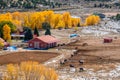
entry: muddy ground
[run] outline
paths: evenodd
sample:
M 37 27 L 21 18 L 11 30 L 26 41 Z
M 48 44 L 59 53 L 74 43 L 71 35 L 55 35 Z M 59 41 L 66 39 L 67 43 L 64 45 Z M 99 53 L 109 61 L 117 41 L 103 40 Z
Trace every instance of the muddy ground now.
M 96 66 L 98 65 L 98 66 L 103 65 L 108 65 L 110 63 L 113 65 L 109 66 L 112 68 L 113 67 L 114 69 L 114 65 L 113 64 L 119 62 L 120 62 L 120 53 L 119 55 L 120 49 L 119 50 L 120 46 L 120 38 L 116 39 L 115 40 L 114 38 L 112 43 L 105 43 L 103 42 L 103 38 L 101 39 L 97 38 L 99 39 L 96 38 L 92 39 L 88 38 L 90 39 L 82 39 L 79 41 L 75 43 L 70 44 L 63 47 L 63 49 L 75 49 L 77 47 L 78 52 L 76 52 L 78 53 L 74 55 L 67 59 L 67 61 L 63 67 L 67 67 L 65 66 L 69 67 L 70 64 L 74 65 L 76 68 L 81 67 L 88 68 L 92 68 L 93 66 L 93 69 L 95 64 L 96 65 L 95 67 L 96 68 L 99 68 L 97 67 Z M 83 65 L 79 63 L 79 60 L 83 60 L 84 61 Z M 82 44 L 87 43 L 87 45 L 84 45 Z M 102 69 L 101 66 L 100 68 Z

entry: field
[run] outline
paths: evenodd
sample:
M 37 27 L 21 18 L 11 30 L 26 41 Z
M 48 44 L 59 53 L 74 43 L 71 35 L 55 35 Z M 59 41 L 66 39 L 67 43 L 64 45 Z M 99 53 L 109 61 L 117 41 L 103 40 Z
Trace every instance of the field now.
M 23 61 L 36 61 L 40 63 L 42 63 L 46 61 L 59 55 L 60 54 L 55 53 L 45 52 L 41 52 L 37 51 L 39 52 L 35 51 L 30 52 L 26 51 L 22 51 L 24 52 L 16 52 L 12 53 L 12 51 L 10 54 L 2 55 L 0 57 L 0 64 L 3 65 L 13 63 L 13 64 L 22 62 Z
M 69 64 L 73 64 L 77 67 L 79 67 L 80 63 L 79 64 L 79 60 L 84 60 L 84 62 L 85 60 L 84 65 L 94 65 L 92 64 L 100 65 L 102 64 L 120 62 L 120 60 L 119 56 L 120 56 L 119 52 L 120 50 L 119 51 L 120 44 L 119 46 L 120 42 L 120 39 L 114 39 L 112 43 L 103 43 L 103 39 L 98 39 L 96 38 L 92 39 L 88 38 L 90 39 L 82 39 L 79 41 L 75 43 L 73 43 L 63 47 L 65 50 L 65 48 L 68 49 L 75 49 L 76 46 L 78 49 L 77 54 L 74 56 L 70 58 L 70 62 L 67 62 L 65 66 L 68 66 Z M 87 45 L 85 46 L 82 45 L 85 43 L 87 43 Z
M 119 68 L 120 64 L 120 53 L 119 55 L 120 49 L 119 50 L 120 46 L 120 38 L 114 39 L 114 37 L 111 38 L 113 38 L 113 42 L 111 43 L 103 43 L 103 38 L 98 38 L 94 37 L 90 38 L 91 37 L 87 38 L 81 38 L 80 41 L 79 41 L 75 43 L 70 44 L 63 47 L 61 48 L 71 50 L 76 48 L 77 47 L 78 49 L 77 54 L 74 55 L 68 58 L 66 58 L 67 60 L 64 65 L 61 65 L 60 69 L 59 67 L 59 72 L 61 76 L 65 78 L 65 80 L 75 80 L 79 79 L 77 80 L 82 80 L 86 79 L 93 80 L 93 77 L 95 80 L 97 79 L 104 80 L 112 78 L 110 79 L 113 80 L 119 80 L 120 75 L 116 75 L 120 73 L 118 66 Z M 73 71 L 71 71 L 70 65 L 73 65 L 75 68 L 75 72 L 73 68 Z M 83 68 L 84 70 L 83 72 L 79 72 L 79 68 Z M 83 60 L 83 64 L 79 63 L 79 60 Z M 68 77 L 66 78 L 64 77 L 65 73 Z M 83 46 L 84 43 L 87 43 L 87 45 Z M 70 79 L 67 79 L 68 78 Z
M 56 70 L 59 75 L 59 79 L 62 80 L 85 80 L 83 79 L 93 80 L 93 78 L 96 80 L 96 79 L 101 80 L 111 79 L 112 80 L 119 80 L 120 74 L 119 76 L 120 71 L 120 67 L 119 69 L 120 63 L 120 53 L 119 55 L 120 49 L 120 38 L 118 33 L 96 36 L 94 36 L 95 32 L 94 34 L 88 33 L 85 34 L 81 31 L 85 28 L 79 28 L 79 30 L 77 32 L 80 36 L 78 40 L 78 41 L 71 43 L 69 42 L 71 42 L 72 39 L 69 38 L 69 35 L 75 31 L 72 29 L 66 29 L 60 30 L 54 29 L 56 30 L 51 30 L 53 36 L 54 36 L 60 40 L 59 44 L 64 43 L 67 45 L 59 47 L 58 47 L 51 49 L 50 49 L 47 51 L 41 52 L 43 51 L 36 52 L 32 51 L 32 52 L 25 51 L 23 52 L 19 52 L 2 55 L 0 57 L 0 64 L 16 63 L 20 63 L 22 61 L 30 60 L 37 61 L 44 64 L 44 62 L 46 66 L 49 66 L 56 69 Z M 113 42 L 109 43 L 103 43 L 103 39 L 109 37 L 113 39 Z M 60 65 L 60 61 L 66 59 L 67 59 L 67 61 L 64 65 Z M 77 54 L 72 57 L 71 56 L 73 53 L 76 47 L 77 47 Z M 71 71 L 70 64 L 74 65 L 75 69 L 75 71 Z M 84 61 L 83 65 L 79 63 L 79 60 L 84 60 Z M 83 72 L 79 72 L 79 68 L 83 68 L 84 70 Z M 43 32 L 42 32 L 41 35 L 45 33 Z M 66 43 L 69 43 L 71 44 L 68 44 Z M 60 50 L 57 49 L 61 48 L 60 49 Z M 82 45 L 85 44 L 87 45 Z
M 65 45 L 50 49 L 46 51 L 28 51 L 20 48 L 20 53 L 18 48 L 18 51 L 8 53 L 8 51 L 5 51 L 4 53 L 0 52 L 0 54 L 3 53 L 0 56 L 0 74 L 3 67 L 4 70 L 6 64 L 13 63 L 13 64 L 22 62 L 23 61 L 37 61 L 49 67 L 55 68 L 55 69 L 59 76 L 59 80 L 120 80 L 120 34 L 117 30 L 118 29 L 119 29 L 120 22 L 108 20 L 109 21 L 105 20 L 101 20 L 100 24 L 92 26 L 84 27 L 79 27 L 77 31 L 74 30 L 74 28 L 70 29 L 60 29 L 62 30 L 55 29 L 51 29 L 51 34 L 61 41 L 57 43 L 59 44 L 63 44 L 64 43 Z M 82 11 L 78 9 L 70 10 L 66 10 L 68 11 L 74 16 L 78 15 L 76 16 L 83 18 L 83 21 L 81 22 L 85 22 L 84 21 L 85 16 L 94 12 L 95 10 L 96 9 L 92 9 L 89 13 L 87 7 L 86 9 L 82 9 Z M 110 38 L 114 40 L 110 43 L 105 43 L 103 42 L 104 38 Z M 70 34 L 74 34 L 73 33 L 77 34 L 81 37 L 75 38 L 70 38 Z M 21 41 L 17 40 L 19 41 L 14 41 L 13 40 L 12 45 L 18 45 L 21 43 L 22 45 Z M 40 31 L 40 36 L 43 35 L 44 35 L 45 31 Z M 61 60 L 62 61 L 64 62 L 64 60 L 68 60 L 63 64 L 60 64 Z M 59 11 L 55 13 L 62 13 L 65 11 Z M 115 11 L 114 13 L 110 13 L 113 15 L 119 12 Z M 82 64 L 78 61 L 82 60 L 83 62 L 83 64 Z M 83 68 L 83 71 L 80 72 L 80 68 Z M 75 66 L 71 68 L 70 65 L 71 65 Z M 77 50 L 76 54 L 73 53 Z M 84 14 L 84 13 L 88 13 L 88 14 Z M 105 13 L 108 15 L 110 14 Z M 76 42 L 72 42 L 75 41 L 76 39 Z M 105 11 L 100 11 L 103 12 Z M 106 25 L 105 22 L 105 21 L 106 21 Z

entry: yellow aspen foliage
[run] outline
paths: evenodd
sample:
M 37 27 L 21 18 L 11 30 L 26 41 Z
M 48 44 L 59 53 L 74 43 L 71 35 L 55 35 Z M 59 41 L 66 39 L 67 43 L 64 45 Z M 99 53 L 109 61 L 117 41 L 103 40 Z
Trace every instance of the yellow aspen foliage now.
M 56 70 L 54 70 L 50 68 L 48 68 L 42 65 L 37 62 L 29 61 L 25 62 L 21 62 L 20 65 L 15 65 L 11 64 L 7 65 L 7 69 L 6 67 L 7 73 L 5 73 L 4 77 L 3 75 L 3 80 L 58 80 L 58 76 L 55 71 Z
M 22 26 L 22 25 L 21 21 L 17 20 L 12 20 L 12 22 L 17 28 Z
M 53 24 L 52 22 L 53 26 L 52 24 L 53 28 L 56 28 L 57 27 L 60 20 L 62 20 L 62 15 L 60 14 L 55 14 L 53 18 L 53 22 L 52 20 Z
M 1 40 L 0 42 L 0 47 L 3 47 L 4 45 L 4 44 Z
M 71 22 L 71 17 L 69 12 L 65 12 L 64 14 L 63 12 L 63 20 L 65 24 L 66 29 L 67 28 L 71 28 L 72 27 Z
M 100 21 L 100 20 L 99 16 L 93 15 L 91 15 L 87 17 L 85 23 L 87 26 L 92 25 L 98 24 Z
M 23 15 L 19 12 L 14 12 L 10 15 L 12 15 L 13 20 L 21 20 Z
M 31 13 L 27 12 L 22 14 L 23 16 L 23 21 L 22 19 L 23 23 L 22 21 L 22 26 L 25 26 L 30 27 L 31 26 L 30 21 L 30 19 Z
M 80 19 L 78 18 L 71 18 L 72 27 L 74 27 L 78 26 L 79 23 L 80 25 Z
M 5 14 L 1 14 L 0 17 L 0 22 L 3 21 L 12 21 L 12 17 L 11 12 L 10 14 L 9 12 Z
M 78 27 L 78 23 L 80 26 L 84 26 L 97 25 L 100 21 L 100 17 L 96 15 L 91 15 L 86 18 L 84 23 L 82 25 L 81 22 L 80 18 L 72 18 L 72 17 L 69 12 L 64 12 L 63 14 L 55 13 L 54 11 L 48 10 L 49 11 L 33 12 L 15 12 L 11 13 L 7 12 L 9 13 L 0 14 L 0 22 L 3 21 L 9 21 L 13 23 L 17 28 L 16 30 L 18 29 L 26 26 L 27 27 L 31 27 L 29 28 L 34 29 L 36 26 L 38 29 L 42 29 L 42 23 L 47 22 L 50 24 L 51 28 L 55 29 L 58 28 L 62 27 L 63 28 L 67 28 Z
M 0 39 L 0 47 L 1 49 L 4 45 L 4 41 L 1 37 Z
M 60 28 L 64 28 L 65 27 L 65 23 L 61 20 L 60 20 L 55 28 L 58 28 L 56 29 Z
M 100 21 L 100 17 L 98 16 L 96 16 L 96 23 L 97 25 Z
M 11 30 L 10 28 L 7 24 L 3 26 L 3 34 L 4 40 L 8 40 L 7 41 L 11 40 L 11 34 L 10 36 Z
M 40 29 L 42 28 L 42 23 L 45 22 L 45 18 L 43 14 L 40 12 L 34 12 L 36 13 L 32 13 L 30 17 L 30 20 L 31 26 L 30 26 L 33 30 L 36 26 L 39 30 Z

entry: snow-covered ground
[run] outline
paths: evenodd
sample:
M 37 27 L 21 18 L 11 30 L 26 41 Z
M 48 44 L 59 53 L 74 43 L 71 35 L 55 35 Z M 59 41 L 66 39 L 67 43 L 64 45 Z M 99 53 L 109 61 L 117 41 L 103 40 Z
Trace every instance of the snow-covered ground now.
M 118 34 L 120 30 L 120 22 L 110 21 L 102 21 L 99 26 L 92 26 L 84 27 L 81 32 L 84 34 L 91 34 L 97 36 L 101 36 L 109 34 Z
M 66 69 L 59 71 L 60 74 L 59 79 L 60 80 L 64 80 L 62 79 L 67 80 L 120 80 L 120 64 L 115 66 L 117 67 L 116 68 L 110 71 L 101 70 L 96 72 L 93 71 L 93 69 L 89 69 L 87 70 L 86 68 L 84 72 L 80 72 L 76 71 L 77 72 L 71 72 L 70 70 Z

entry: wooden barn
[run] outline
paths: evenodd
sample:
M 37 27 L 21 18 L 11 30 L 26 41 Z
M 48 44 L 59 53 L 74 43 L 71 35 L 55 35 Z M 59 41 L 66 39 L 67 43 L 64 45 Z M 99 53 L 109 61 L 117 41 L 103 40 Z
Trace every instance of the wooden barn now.
M 40 49 L 46 49 L 50 48 L 55 47 L 58 41 L 55 37 L 48 35 L 42 35 L 44 36 L 37 37 L 29 41 L 28 42 L 28 46 L 29 48 Z

